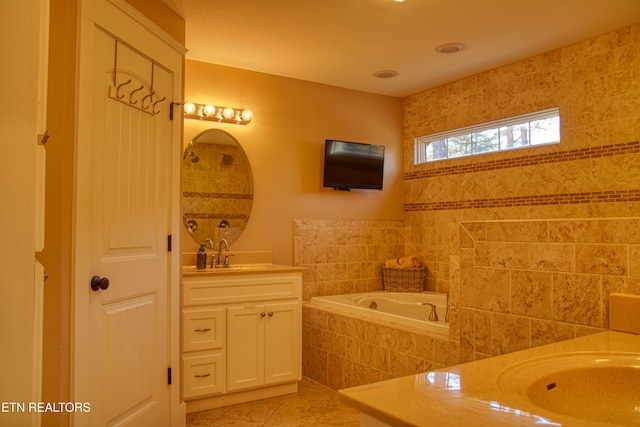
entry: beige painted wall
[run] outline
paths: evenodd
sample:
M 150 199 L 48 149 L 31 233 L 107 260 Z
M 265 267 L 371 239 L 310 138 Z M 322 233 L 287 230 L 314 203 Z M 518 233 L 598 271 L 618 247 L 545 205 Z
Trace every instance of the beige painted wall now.
M 272 250 L 273 262 L 289 264 L 293 263 L 293 219 L 402 219 L 403 188 L 402 179 L 402 100 L 303 81 L 193 61 L 186 61 L 185 101 L 252 109 L 254 116 L 253 122 L 245 126 L 185 119 L 185 144 L 199 132 L 208 128 L 221 128 L 232 134 L 244 148 L 252 168 L 254 183 L 254 201 L 249 223 L 240 239 L 232 246 L 232 250 Z M 382 191 L 356 190 L 349 192 L 338 192 L 322 187 L 322 168 L 324 141 L 331 138 L 385 145 L 385 176 Z M 185 233 L 182 247 L 186 251 L 198 250 L 195 241 Z
M 39 55 L 39 40 L 38 28 L 41 5 L 36 1 L 2 2 L 0 6 L 0 35 L 4 41 L 1 50 L 5 66 L 0 71 L 0 92 L 5 100 L 0 107 L 0 135 L 3 151 L 0 167 L 0 196 L 5 206 L 0 215 L 0 233 L 4 243 L 0 251 L 0 267 L 2 271 L 0 282 L 0 338 L 2 345 L 0 352 L 0 363 L 4 369 L 0 386 L 0 400 L 2 407 L 0 414 L 0 425 L 36 425 L 37 415 L 10 406 L 10 402 L 29 402 L 38 397 L 38 377 L 36 368 L 38 346 L 34 341 L 34 335 L 38 329 L 35 319 L 34 301 L 38 293 L 34 292 L 34 243 L 36 236 L 35 220 L 36 170 L 35 146 L 38 129 L 37 116 L 38 111 Z M 20 41 L 9 44 L 8 40 Z
M 125 0 L 153 22 L 165 31 L 178 42 L 184 45 L 185 43 L 185 20 L 181 17 L 167 5 L 164 2 L 155 0 Z

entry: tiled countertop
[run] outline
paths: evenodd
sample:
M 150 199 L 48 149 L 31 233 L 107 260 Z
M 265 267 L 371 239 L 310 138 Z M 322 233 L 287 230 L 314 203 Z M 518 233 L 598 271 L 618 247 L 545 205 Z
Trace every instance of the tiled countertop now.
M 532 358 L 544 357 L 560 353 L 591 352 L 623 352 L 640 353 L 640 335 L 610 331 L 600 333 L 508 354 L 419 374 L 346 389 L 339 391 L 339 399 L 364 414 L 395 427 L 408 426 L 466 426 L 538 426 L 542 425 L 561 426 L 603 426 L 611 424 L 586 421 L 549 412 L 511 393 L 507 393 L 498 387 L 498 378 L 505 368 Z

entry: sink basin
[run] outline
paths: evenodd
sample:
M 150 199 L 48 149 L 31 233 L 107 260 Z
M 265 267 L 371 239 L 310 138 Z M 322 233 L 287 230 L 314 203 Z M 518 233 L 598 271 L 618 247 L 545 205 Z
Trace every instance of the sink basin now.
M 558 413 L 592 421 L 610 422 L 619 424 L 640 425 L 640 367 L 616 366 L 588 367 L 556 372 L 537 379 L 530 385 L 527 391 L 528 398 L 539 407 Z
M 640 394 L 638 386 L 640 382 L 640 353 L 592 352 L 579 352 L 576 353 L 559 354 L 530 359 L 508 367 L 498 376 L 498 387 L 520 401 L 529 403 L 550 412 L 584 420 L 622 425 L 640 425 Z

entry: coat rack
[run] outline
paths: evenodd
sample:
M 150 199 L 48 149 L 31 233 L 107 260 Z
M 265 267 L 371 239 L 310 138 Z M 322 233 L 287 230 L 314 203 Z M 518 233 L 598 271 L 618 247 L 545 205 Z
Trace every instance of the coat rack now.
M 113 80 L 109 88 L 109 97 L 130 107 L 151 115 L 156 115 L 160 113 L 160 109 L 159 104 L 166 100 L 166 96 L 160 97 L 156 92 L 154 88 L 154 78 L 155 68 L 159 65 L 144 55 L 141 54 L 130 46 L 126 45 L 129 49 L 142 56 L 151 64 L 151 74 L 150 85 L 145 84 L 141 79 L 123 70 L 118 70 L 118 50 L 119 44 L 125 44 L 116 38 L 114 38 L 115 45 L 114 56 Z

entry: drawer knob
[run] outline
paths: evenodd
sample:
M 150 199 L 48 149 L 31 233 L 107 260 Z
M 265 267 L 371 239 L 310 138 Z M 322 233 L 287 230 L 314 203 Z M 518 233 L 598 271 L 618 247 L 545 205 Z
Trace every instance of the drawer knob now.
M 273 312 L 269 312 L 268 315 L 270 317 L 271 317 L 275 314 Z
M 265 317 L 266 315 L 266 313 L 265 312 L 261 312 L 260 315 L 261 317 Z

